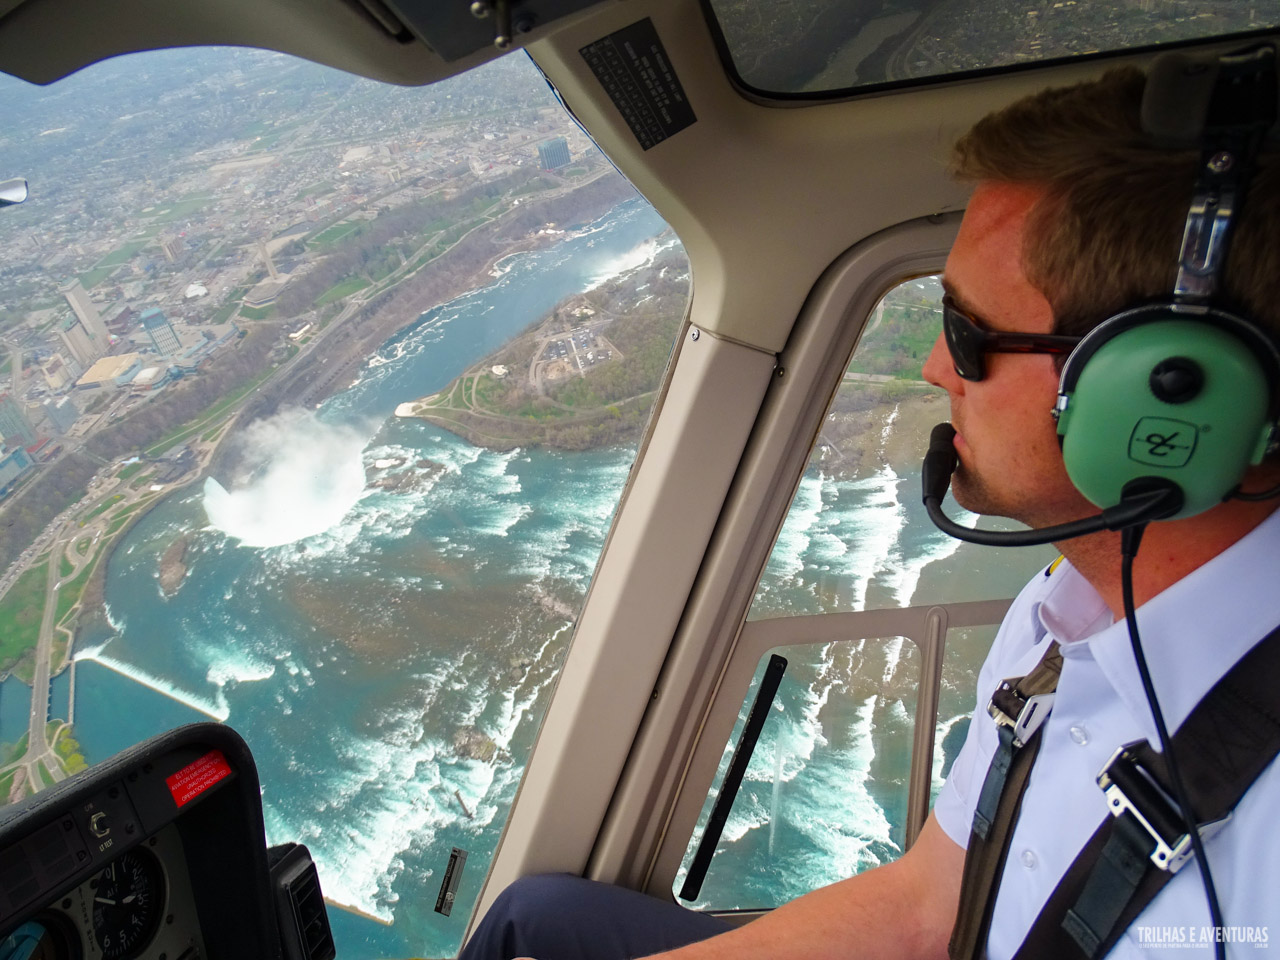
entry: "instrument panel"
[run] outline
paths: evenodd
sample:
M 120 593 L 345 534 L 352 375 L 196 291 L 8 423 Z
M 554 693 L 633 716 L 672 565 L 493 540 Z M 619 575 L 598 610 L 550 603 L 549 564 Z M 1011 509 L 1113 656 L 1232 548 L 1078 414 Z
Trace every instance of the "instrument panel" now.
M 0 813 L 0 960 L 332 960 L 335 954 L 317 874 L 305 846 L 266 847 L 258 775 L 247 746 L 232 729 L 220 724 L 194 724 L 156 737 Z
M 93 876 L 19 926 L 0 942 L 0 960 L 134 960 L 164 957 L 168 960 L 203 960 L 205 954 L 190 880 L 178 828 L 170 826 L 132 849 L 118 855 Z

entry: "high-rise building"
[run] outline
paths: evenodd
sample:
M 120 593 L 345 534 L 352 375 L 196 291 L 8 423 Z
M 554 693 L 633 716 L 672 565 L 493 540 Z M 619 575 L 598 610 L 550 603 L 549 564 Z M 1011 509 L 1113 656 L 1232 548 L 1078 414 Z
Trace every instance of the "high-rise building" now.
M 96 306 L 89 297 L 78 278 L 59 288 L 82 325 L 91 336 L 99 340 L 105 353 L 109 340 L 107 329 Z
M 43 408 L 53 431 L 60 435 L 65 434 L 79 418 L 80 412 L 72 401 L 70 397 L 62 397 L 57 399 L 49 398 L 43 404 Z
M 106 337 L 99 339 L 92 336 L 77 317 L 69 317 L 60 326 L 58 333 L 69 352 L 82 369 L 86 369 L 107 353 L 107 342 Z
M 539 144 L 537 148 L 539 153 L 540 167 L 545 170 L 554 170 L 568 165 L 571 161 L 570 155 L 566 139 L 562 137 L 557 137 Z
M 60 354 L 55 354 L 40 367 L 50 391 L 56 392 L 62 390 L 75 379 L 75 375 L 68 365 L 64 357 Z
M 161 249 L 165 257 L 168 262 L 175 262 L 182 253 L 184 249 L 183 243 L 180 237 L 163 238 L 160 242 Z
M 258 249 L 262 260 L 268 271 L 270 278 L 274 280 L 278 280 L 280 275 L 275 265 L 265 240 L 259 242 Z
M 0 496 L 6 495 L 14 483 L 21 475 L 34 466 L 34 461 L 21 446 L 6 454 L 0 455 Z
M 152 308 L 144 312 L 141 317 L 141 325 L 148 334 L 157 352 L 163 356 L 171 356 L 179 352 L 181 348 L 181 343 L 175 331 L 160 309 Z
M 18 446 L 25 447 L 35 443 L 36 435 L 21 403 L 9 393 L 0 395 L 0 435 L 6 447 Z

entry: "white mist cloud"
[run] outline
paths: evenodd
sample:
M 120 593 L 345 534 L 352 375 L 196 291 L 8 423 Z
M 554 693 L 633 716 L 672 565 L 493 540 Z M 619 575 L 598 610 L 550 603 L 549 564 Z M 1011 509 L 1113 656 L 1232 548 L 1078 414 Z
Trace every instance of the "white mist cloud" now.
M 657 238 L 649 238 L 625 253 L 612 259 L 600 268 L 590 281 L 586 289 L 590 291 L 617 277 L 651 263 L 662 249 L 659 244 Z
M 322 533 L 340 522 L 365 493 L 366 481 L 362 453 L 368 441 L 368 433 L 352 426 L 322 423 L 313 412 L 295 409 L 250 424 L 239 438 L 251 473 L 247 481 L 228 490 L 210 476 L 204 484 L 204 508 L 212 526 L 250 547 L 276 547 Z

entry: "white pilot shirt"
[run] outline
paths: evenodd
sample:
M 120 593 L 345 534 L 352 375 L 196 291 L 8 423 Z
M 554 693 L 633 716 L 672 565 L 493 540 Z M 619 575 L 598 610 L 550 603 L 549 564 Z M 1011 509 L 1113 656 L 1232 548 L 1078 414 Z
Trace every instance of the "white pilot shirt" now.
M 1010 846 L 988 940 L 989 960 L 1006 960 L 1014 954 L 1067 867 L 1109 812 L 1095 778 L 1119 745 L 1144 738 L 1160 749 L 1123 619 L 1118 622 L 1089 583 L 1065 560 L 1050 574 L 1039 573 L 1020 593 L 1002 624 L 978 680 L 978 705 L 963 747 L 935 804 L 939 825 L 958 844 L 967 848 L 974 808 L 998 739 L 985 707 L 1001 678 L 1024 676 L 1036 666 L 1050 638 L 1058 640 L 1064 657 L 1061 677 Z M 1243 539 L 1137 610 L 1140 637 L 1168 729 L 1174 732 L 1202 696 L 1260 639 L 1280 624 L 1280 513 L 1279 509 Z M 1179 956 L 1210 956 L 1213 935 L 1225 937 L 1229 957 L 1280 955 L 1280 764 L 1273 762 L 1257 779 L 1221 832 L 1205 844 L 1223 914 L 1224 932 L 1215 935 L 1196 864 L 1187 863 L 1120 938 L 1108 957 L 1144 960 L 1177 948 Z

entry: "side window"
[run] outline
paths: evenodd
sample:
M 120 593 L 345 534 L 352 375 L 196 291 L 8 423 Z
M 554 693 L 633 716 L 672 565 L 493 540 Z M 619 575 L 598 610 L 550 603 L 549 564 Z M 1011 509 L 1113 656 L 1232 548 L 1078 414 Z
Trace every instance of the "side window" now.
M 44 89 L 0 74 L 6 161 L 31 178 L 33 198 L 0 216 L 4 260 L 0 318 L 0 604 L 0 802 L 18 801 L 145 738 L 193 720 L 227 721 L 245 738 L 258 761 L 268 842 L 304 842 L 316 859 L 340 957 L 454 956 L 504 825 L 687 308 L 690 269 L 678 239 L 578 128 L 525 56 L 508 57 L 426 89 L 395 88 L 260 50 L 179 50 L 105 61 Z M 450 913 L 434 909 L 454 847 L 468 853 Z
M 975 702 L 978 671 L 995 637 L 996 625 L 953 629 L 947 631 L 936 719 L 930 795 L 930 806 L 936 798 L 966 737 Z M 982 691 L 988 697 L 991 691 Z
M 966 601 L 1011 598 L 1052 549 L 1002 551 L 960 543 L 935 529 L 920 503 L 920 464 L 932 426 L 950 417 L 946 394 L 920 379 L 920 370 L 940 330 L 942 290 L 936 277 L 908 280 L 888 293 L 874 310 L 818 432 L 811 458 L 753 598 L 740 649 L 760 649 L 745 641 L 763 628 L 790 641 L 775 651 L 788 659 L 786 671 L 697 895 L 683 901 L 708 910 L 760 909 L 778 905 L 802 893 L 897 858 L 908 846 L 909 809 L 932 803 L 963 740 L 975 695 L 974 680 L 994 634 L 999 604 L 986 625 L 973 623 Z M 759 665 L 672 890 L 680 897 L 712 812 L 756 694 L 767 654 Z M 845 639 L 812 643 L 815 622 L 859 614 L 878 616 L 877 627 L 863 631 L 853 619 Z M 931 638 L 920 626 L 935 604 L 956 612 Z M 948 509 L 968 523 L 977 520 L 949 502 Z M 934 732 L 917 747 L 916 726 Z M 941 654 L 939 666 L 927 667 L 929 649 Z
M 852 642 L 802 644 L 773 649 L 760 661 L 745 706 L 754 704 L 766 665 L 774 654 L 786 658 L 787 666 L 721 836 L 720 846 L 691 905 L 715 910 L 772 908 L 808 891 L 897 858 L 901 854 L 920 653 L 905 637 L 889 637 Z M 748 718 L 743 710 L 722 758 L 715 782 L 722 784 Z M 675 888 L 678 895 L 689 893 L 684 885 L 697 846 L 691 844 Z M 695 837 L 703 836 L 714 806 L 709 801 L 701 812 Z

